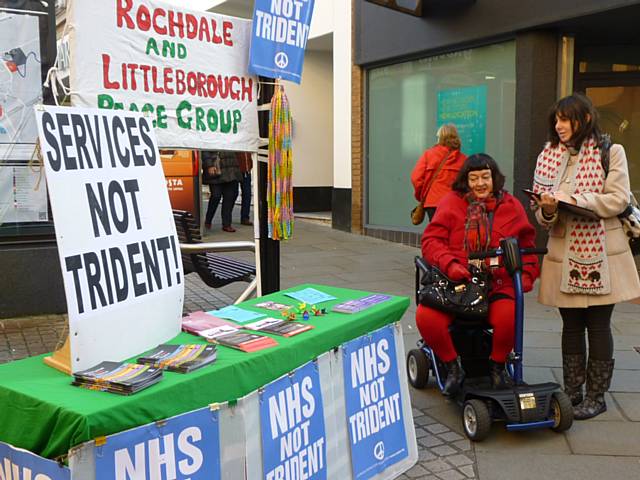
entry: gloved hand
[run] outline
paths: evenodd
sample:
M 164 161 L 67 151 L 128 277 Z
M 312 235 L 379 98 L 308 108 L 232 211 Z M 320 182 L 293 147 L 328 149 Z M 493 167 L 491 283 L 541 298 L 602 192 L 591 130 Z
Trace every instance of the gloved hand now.
M 448 267 L 446 273 L 447 277 L 456 282 L 460 282 L 466 280 L 471 280 L 471 274 L 467 268 L 460 263 L 454 260 Z
M 534 283 L 530 275 L 523 273 L 522 278 L 522 284 L 523 292 L 528 292 L 532 290 L 533 288 L 533 283 Z

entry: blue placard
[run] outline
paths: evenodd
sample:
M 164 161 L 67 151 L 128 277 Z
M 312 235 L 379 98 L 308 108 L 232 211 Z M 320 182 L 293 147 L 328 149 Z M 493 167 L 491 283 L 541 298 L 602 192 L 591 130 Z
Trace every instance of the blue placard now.
M 344 359 L 344 376 L 347 423 L 350 439 L 353 479 L 368 479 L 408 456 L 408 451 L 402 411 L 402 400 L 399 380 L 393 327 L 389 326 L 343 345 Z
M 157 423 L 150 424 L 107 437 L 105 445 L 95 447 L 96 480 L 162 479 L 189 480 L 217 480 L 221 478 L 220 467 L 220 449 L 218 412 L 207 407 Z
M 227 306 L 221 309 L 205 312 L 208 314 L 221 318 L 232 320 L 238 323 L 244 323 L 261 318 L 266 316 L 265 314 L 259 313 L 252 311 L 247 310 L 231 305 L 232 306 Z
M 468 155 L 485 152 L 486 138 L 487 94 L 487 85 L 478 85 L 438 91 L 437 96 L 438 101 L 437 114 L 437 127 L 450 123 L 454 124 L 458 130 L 462 145 L 461 150 Z
M 300 84 L 301 80 L 305 48 L 307 42 L 314 5 L 314 0 L 255 0 L 249 64 L 249 72 L 271 78 L 279 78 L 292 81 Z
M 16 448 L 6 443 L 0 442 L 0 479 L 13 479 L 18 480 L 22 479 L 47 480 L 70 480 L 71 477 L 69 468 L 61 465 L 58 462 L 38 456 L 26 450 Z
M 282 378 L 266 386 L 260 396 L 260 407 L 263 465 L 263 476 L 264 480 L 296 479 L 323 480 L 327 478 L 326 463 L 326 440 L 321 389 L 317 366 L 313 361 L 296 370 L 292 375 Z

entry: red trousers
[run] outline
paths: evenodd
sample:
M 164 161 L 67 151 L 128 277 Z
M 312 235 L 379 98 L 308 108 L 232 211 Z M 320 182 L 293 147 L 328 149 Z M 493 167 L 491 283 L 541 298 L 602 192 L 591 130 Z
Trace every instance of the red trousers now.
M 422 337 L 442 361 L 447 362 L 454 360 L 457 356 L 448 328 L 454 316 L 419 304 L 416 313 L 416 323 Z M 489 304 L 488 322 L 493 328 L 492 352 L 490 357 L 494 362 L 504 363 L 507 356 L 514 346 L 515 320 L 515 301 L 507 298 L 494 301 Z

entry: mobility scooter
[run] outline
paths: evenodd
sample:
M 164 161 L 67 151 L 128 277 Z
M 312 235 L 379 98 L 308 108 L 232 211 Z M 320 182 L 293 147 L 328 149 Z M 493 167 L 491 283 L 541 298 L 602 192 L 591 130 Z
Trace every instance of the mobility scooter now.
M 492 421 L 504 421 L 508 431 L 548 428 L 560 433 L 570 428 L 573 421 L 573 408 L 570 400 L 557 383 L 526 384 L 523 380 L 523 354 L 524 302 L 522 286 L 522 254 L 545 254 L 547 249 L 520 249 L 516 238 L 501 239 L 500 248 L 469 255 L 469 259 L 482 259 L 490 257 L 501 257 L 503 265 L 513 280 L 515 295 L 515 346 L 507 360 L 507 371 L 512 380 L 512 385 L 503 389 L 492 389 L 489 376 L 489 356 L 491 351 L 492 333 L 486 320 L 454 319 L 450 328 L 451 335 L 466 375 L 461 387 L 453 399 L 462 406 L 462 421 L 465 434 L 471 441 L 481 441 L 489 435 Z M 419 348 L 409 351 L 407 359 L 407 370 L 409 381 L 413 387 L 420 389 L 426 387 L 431 371 L 441 392 L 444 388 L 447 372 L 443 363 L 422 339 L 418 343 Z M 426 271 L 426 262 L 421 258 L 416 256 L 416 302 L 418 303 L 421 280 Z

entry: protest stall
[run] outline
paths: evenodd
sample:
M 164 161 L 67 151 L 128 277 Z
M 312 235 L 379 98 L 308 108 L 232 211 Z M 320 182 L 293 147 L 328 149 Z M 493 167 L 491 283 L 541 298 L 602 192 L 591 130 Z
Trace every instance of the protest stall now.
M 359 313 L 345 314 L 330 311 L 335 304 L 362 297 L 368 292 L 316 285 L 305 285 L 241 303 L 246 310 L 261 311 L 255 305 L 266 300 L 291 304 L 288 291 L 312 286 L 336 298 L 323 304 L 330 313 L 308 320 L 315 329 L 290 338 L 276 337 L 279 346 L 250 354 L 221 346 L 216 364 L 185 375 L 167 372 L 162 382 L 133 396 L 127 397 L 72 387 L 69 377 L 44 365 L 40 356 L 0 365 L 0 440 L 50 458 L 68 455 L 74 478 L 174 478 L 169 475 L 155 476 L 150 471 L 184 467 L 180 478 L 202 478 L 183 466 L 209 462 L 202 445 L 219 444 L 210 454 L 218 458 L 222 478 L 264 478 L 301 478 L 268 473 L 277 469 L 279 456 L 265 453 L 278 446 L 294 423 L 299 427 L 308 418 L 311 426 L 296 430 L 305 437 L 309 448 L 324 437 L 323 475 L 308 478 L 391 478 L 415 463 L 417 454 L 404 362 L 401 330 L 397 323 L 408 305 L 408 298 L 394 297 Z M 273 437 L 265 427 L 271 417 L 264 410 L 273 396 L 299 400 L 299 405 L 277 405 L 277 434 Z M 198 419 L 207 418 L 202 409 L 217 418 L 218 439 L 209 441 Z M 95 462 L 114 462 L 116 457 L 121 459 L 122 477 L 100 469 Z M 170 343 L 203 342 L 192 336 L 181 332 Z M 280 393 L 283 385 L 303 384 L 298 392 Z M 171 419 L 183 413 L 195 416 L 187 421 L 177 420 L 175 428 Z M 304 379 L 311 369 L 315 370 L 312 386 L 306 386 Z M 181 435 L 185 428 L 196 426 L 202 431 L 202 436 L 191 430 Z M 118 440 L 118 433 L 144 427 Z M 388 428 L 381 428 L 380 417 L 387 418 Z M 297 454 L 303 448 L 296 436 Z M 354 457 L 361 463 L 350 465 Z M 304 373 L 295 373 L 302 366 Z

